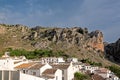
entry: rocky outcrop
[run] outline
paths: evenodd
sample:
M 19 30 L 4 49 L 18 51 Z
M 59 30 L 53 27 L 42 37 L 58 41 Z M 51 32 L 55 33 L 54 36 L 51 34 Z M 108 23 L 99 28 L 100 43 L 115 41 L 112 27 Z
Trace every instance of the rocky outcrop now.
M 113 61 L 119 62 L 120 64 L 120 39 L 118 39 L 115 43 L 111 43 L 105 46 L 106 57 Z
M 35 28 L 32 28 L 32 32 L 33 31 L 29 36 L 28 39 L 31 40 L 40 40 L 40 42 L 36 44 L 34 44 L 38 47 L 42 47 L 43 46 L 39 44 L 44 44 L 48 42 L 49 44 L 52 43 L 58 44 L 63 43 L 65 44 L 63 45 L 67 47 L 64 48 L 69 48 L 75 46 L 79 46 L 77 47 L 84 48 L 89 47 L 93 48 L 97 50 L 104 51 L 103 39 L 103 35 L 101 31 L 97 30 L 90 33 L 89 33 L 87 28 L 83 28 L 85 29 L 79 27 L 69 28 L 49 28 L 45 30 L 41 29 L 43 28 L 38 28 L 39 27 Z M 42 39 L 42 43 L 41 41 Z
M 13 25 L 0 24 L 0 34 L 6 33 L 4 37 L 4 34 L 3 36 L 6 41 L 5 43 L 4 43 L 7 47 L 9 43 L 10 46 L 13 46 L 17 44 L 23 47 L 22 45 L 26 46 L 26 45 L 35 49 L 47 48 L 58 47 L 64 49 L 64 50 L 67 49 L 75 47 L 79 49 L 84 49 L 93 50 L 93 49 L 97 51 L 104 51 L 103 39 L 103 35 L 101 31 L 97 30 L 92 32 L 89 32 L 87 28 L 76 27 L 68 28 L 53 28 L 49 27 L 47 28 L 39 26 L 31 28 L 19 24 Z
M 92 38 L 90 42 L 89 41 L 89 45 L 93 46 L 92 47 L 102 51 L 104 51 L 103 36 L 103 35 L 101 31 L 97 30 L 95 31 L 94 31 L 90 33 L 90 37 Z

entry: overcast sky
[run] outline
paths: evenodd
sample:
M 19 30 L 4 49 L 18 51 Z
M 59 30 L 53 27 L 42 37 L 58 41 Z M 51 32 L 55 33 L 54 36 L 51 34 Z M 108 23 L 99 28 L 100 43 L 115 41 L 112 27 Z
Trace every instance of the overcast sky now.
M 91 31 L 96 30 L 100 30 L 103 32 L 104 36 L 104 40 L 110 42 L 115 42 L 119 37 L 120 39 L 120 0 L 0 0 L 0 23 L 15 24 L 21 24 L 33 27 L 34 26 L 40 25 L 41 26 L 51 26 L 56 27 L 54 26 L 61 27 L 72 27 L 76 26 L 81 27 L 86 27 Z

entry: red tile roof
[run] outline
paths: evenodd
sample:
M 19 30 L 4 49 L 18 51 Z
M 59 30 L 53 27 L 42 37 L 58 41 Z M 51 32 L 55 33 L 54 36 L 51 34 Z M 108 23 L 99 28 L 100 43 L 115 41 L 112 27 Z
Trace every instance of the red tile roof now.
M 42 74 L 56 74 L 54 73 L 58 70 L 56 69 L 49 69 L 45 70 Z
M 16 64 L 21 62 L 23 61 L 15 61 L 14 64 Z
M 105 73 L 107 73 L 109 70 L 105 68 L 100 68 L 100 70 L 99 68 L 100 72 Z
M 92 80 L 106 80 L 104 78 L 96 74 L 92 75 Z
M 38 63 L 34 65 L 29 68 L 30 69 L 40 69 L 43 65 L 44 67 L 44 64 L 40 64 Z
M 54 75 L 57 70 L 58 69 L 48 69 L 46 70 L 42 73 L 42 75 L 43 77 L 48 78 L 54 78 Z
M 29 68 L 33 65 L 37 63 L 32 62 L 30 63 L 24 63 L 20 65 L 15 67 L 17 69 L 25 69 Z
M 66 69 L 71 65 L 65 64 L 52 64 L 54 65 L 50 65 L 54 68 L 62 69 Z

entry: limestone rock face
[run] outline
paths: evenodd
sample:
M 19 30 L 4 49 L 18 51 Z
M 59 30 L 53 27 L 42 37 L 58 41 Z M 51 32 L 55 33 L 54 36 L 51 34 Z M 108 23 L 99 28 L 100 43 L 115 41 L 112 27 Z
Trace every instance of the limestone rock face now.
M 83 28 L 85 29 L 79 27 L 75 27 L 71 28 L 52 28 L 44 30 L 39 30 L 39 28 L 33 28 L 31 29 L 37 32 L 33 34 L 32 32 L 30 36 L 34 36 L 31 38 L 36 39 L 40 39 L 38 40 L 42 39 L 43 42 L 43 38 L 46 42 L 51 42 L 56 44 L 63 43 L 65 44 L 63 45 L 67 47 L 65 48 L 74 47 L 72 46 L 77 46 L 81 48 L 81 47 L 84 48 L 88 47 L 88 46 L 92 48 L 95 48 L 97 50 L 104 51 L 103 39 L 103 35 L 101 31 L 97 30 L 90 33 L 89 33 L 87 28 Z M 38 44 L 39 45 L 43 43 L 40 42 L 40 44 Z M 36 34 L 38 35 L 35 35 Z M 37 43 L 36 45 L 37 46 Z
M 21 47 L 25 46 L 34 48 L 34 49 L 38 48 L 37 49 L 45 48 L 58 47 L 64 49 L 75 48 L 82 49 L 86 50 L 86 49 L 90 50 L 93 49 L 97 51 L 104 51 L 103 39 L 103 35 L 101 31 L 97 30 L 92 32 L 89 32 L 87 28 L 76 27 L 68 28 L 55 28 L 47 27 L 49 28 L 39 26 L 31 28 L 19 24 L 13 25 L 0 24 L 0 34 L 6 33 L 5 36 L 3 35 L 4 38 L 0 41 L 5 45 L 8 46 L 8 43 L 11 46 L 15 46 L 16 48 L 16 44 Z
M 91 41 L 88 43 L 92 45 L 92 47 L 102 51 L 104 51 L 103 36 L 103 35 L 101 31 L 97 30 L 95 31 L 94 31 L 90 33 L 90 37 L 92 37 Z
M 111 59 L 120 63 L 120 39 L 118 39 L 115 43 L 111 43 L 105 46 L 106 56 L 110 59 Z

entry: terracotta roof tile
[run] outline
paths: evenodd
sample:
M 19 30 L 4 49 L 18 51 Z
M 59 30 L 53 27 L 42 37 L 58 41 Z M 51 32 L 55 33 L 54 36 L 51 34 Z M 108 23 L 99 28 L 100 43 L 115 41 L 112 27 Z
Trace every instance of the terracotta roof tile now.
M 23 61 L 15 61 L 14 64 L 16 64 L 21 62 Z
M 66 69 L 71 65 L 66 64 L 68 65 L 62 64 L 53 64 L 55 65 L 50 65 L 54 68 L 62 69 Z
M 32 62 L 30 63 L 24 63 L 20 65 L 15 67 L 17 69 L 25 69 L 30 67 L 35 64 L 37 63 Z
M 38 63 L 34 65 L 29 68 L 30 69 L 40 69 L 43 65 L 44 67 L 44 64 L 40 64 Z
M 54 75 L 57 70 L 58 69 L 48 69 L 46 70 L 42 73 L 43 78 L 44 77 L 49 78 L 54 78 Z
M 105 68 L 101 68 L 98 70 L 94 70 L 99 74 L 100 73 L 101 74 L 105 74 L 109 72 L 109 70 Z
M 54 73 L 58 70 L 56 69 L 49 69 L 45 70 L 42 74 L 56 74 Z
M 100 68 L 100 70 L 99 68 L 100 72 L 107 73 L 109 70 L 105 68 Z
M 8 57 L 0 57 L 0 59 L 6 59 L 10 57 Z
M 97 80 L 106 80 L 104 78 L 96 74 L 94 74 L 93 76 L 92 74 L 92 79 Z

